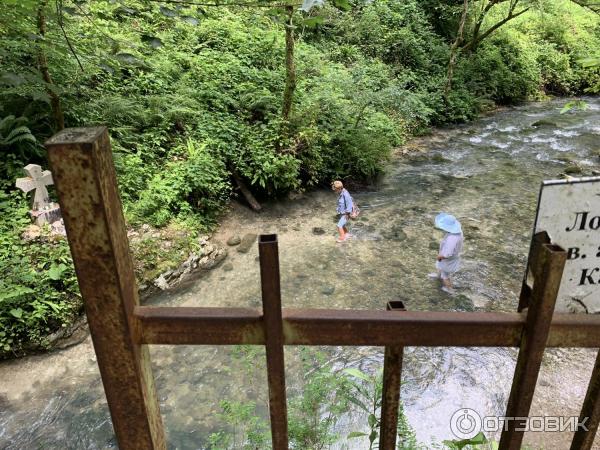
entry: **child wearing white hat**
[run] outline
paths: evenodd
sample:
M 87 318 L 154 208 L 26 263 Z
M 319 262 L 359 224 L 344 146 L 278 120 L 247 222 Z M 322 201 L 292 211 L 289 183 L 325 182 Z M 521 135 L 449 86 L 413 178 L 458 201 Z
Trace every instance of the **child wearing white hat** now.
M 440 244 L 436 265 L 437 273 L 429 274 L 430 277 L 441 278 L 443 286 L 442 290 L 449 293 L 453 292 L 451 277 L 460 267 L 460 254 L 462 250 L 464 240 L 460 223 L 454 216 L 444 213 L 439 213 L 435 219 L 435 227 L 445 231 L 446 233 Z

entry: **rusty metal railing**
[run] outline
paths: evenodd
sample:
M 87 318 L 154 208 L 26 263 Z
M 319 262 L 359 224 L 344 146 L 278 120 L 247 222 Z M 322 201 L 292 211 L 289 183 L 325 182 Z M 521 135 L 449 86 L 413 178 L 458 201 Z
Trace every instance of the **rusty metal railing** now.
M 120 449 L 166 449 L 166 442 L 153 379 L 147 345 L 162 344 L 230 345 L 235 344 L 265 345 L 267 360 L 272 441 L 274 450 L 288 449 L 286 399 L 283 347 L 290 345 L 385 346 L 384 389 L 381 415 L 380 450 L 391 450 L 395 447 L 403 346 L 520 347 L 506 417 L 528 417 L 543 353 L 545 347 L 600 347 L 600 316 L 552 314 L 567 252 L 536 235 L 530 257 L 530 273 L 534 285 L 524 284 L 517 313 L 495 313 L 423 312 L 405 311 L 392 304 L 387 311 L 311 309 L 281 309 L 277 236 L 262 235 L 259 244 L 263 310 L 236 308 L 155 307 L 140 306 L 116 179 L 107 128 L 66 128 L 46 142 L 47 148 L 100 371 Z M 600 416 L 600 354 L 594 368 L 581 415 L 586 418 L 589 431 L 577 430 L 571 450 L 586 450 L 592 447 Z M 517 421 L 501 433 L 500 450 L 519 450 L 524 434 Z

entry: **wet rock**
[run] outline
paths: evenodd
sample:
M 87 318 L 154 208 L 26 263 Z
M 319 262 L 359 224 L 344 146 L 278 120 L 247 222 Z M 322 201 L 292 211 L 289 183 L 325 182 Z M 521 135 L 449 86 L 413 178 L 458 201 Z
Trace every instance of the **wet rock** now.
M 218 247 L 211 244 L 207 244 L 200 249 L 200 254 L 191 254 L 178 268 L 166 271 L 161 274 L 154 280 L 152 284 L 161 290 L 165 290 L 173 287 L 185 281 L 192 279 L 195 273 L 205 270 L 209 270 L 215 267 L 225 259 L 227 255 L 227 249 Z
M 574 161 L 576 156 L 568 153 L 558 155 L 556 159 L 563 162 L 569 163 Z
M 89 333 L 86 316 L 82 316 L 71 325 L 65 328 L 62 328 L 47 337 L 50 346 L 55 349 L 64 349 L 78 344 L 84 341 L 88 337 Z
M 322 235 L 326 233 L 324 229 L 320 227 L 315 227 L 312 229 L 312 233 L 315 235 Z
M 233 264 L 229 263 L 227 263 L 223 265 L 223 270 L 227 272 L 232 271 L 234 269 Z
M 475 308 L 473 302 L 470 298 L 463 294 L 458 294 L 458 295 L 454 297 L 455 304 L 455 308 L 460 311 L 466 311 L 471 312 L 475 310 Z
M 155 282 L 153 282 L 155 286 L 162 290 L 165 290 L 169 288 L 169 285 L 167 281 L 163 275 L 161 274 L 158 278 L 153 281 Z
M 248 233 L 243 236 L 239 245 L 236 250 L 241 253 L 247 253 L 250 249 L 256 240 L 257 239 L 257 235 L 252 233 Z
M 208 244 L 203 247 L 202 248 L 201 254 L 205 256 L 208 256 L 214 253 L 217 249 L 217 247 L 211 244 Z
M 409 213 L 411 211 L 415 213 L 416 214 L 422 214 L 426 212 L 426 210 L 424 207 L 418 206 L 413 206 L 413 207 L 408 209 Z
M 557 127 L 557 123 L 551 120 L 547 119 L 541 119 L 531 124 L 532 127 Z
M 580 174 L 583 172 L 582 168 L 575 164 L 569 164 L 564 170 L 565 173 L 568 174 Z
M 205 270 L 211 269 L 218 265 L 222 261 L 226 258 L 228 252 L 224 249 L 218 249 L 209 256 L 202 257 L 198 263 L 198 268 Z
M 333 294 L 335 290 L 335 287 L 333 286 L 326 286 L 321 289 L 321 293 L 328 296 Z
M 240 244 L 241 242 L 241 238 L 238 236 L 232 236 L 227 240 L 226 244 L 229 246 L 236 246 Z
M 452 161 L 446 158 L 441 154 L 439 153 L 437 153 L 431 156 L 431 160 L 432 162 L 441 163 L 447 163 Z
M 401 242 L 407 239 L 407 235 L 399 225 L 394 225 L 390 231 L 382 234 L 385 239 Z

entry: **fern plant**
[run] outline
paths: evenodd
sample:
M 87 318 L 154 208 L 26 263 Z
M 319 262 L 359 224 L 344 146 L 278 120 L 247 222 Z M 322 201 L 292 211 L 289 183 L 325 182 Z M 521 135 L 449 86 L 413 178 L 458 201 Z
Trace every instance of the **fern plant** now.
M 28 148 L 37 146 L 37 141 L 29 129 L 25 124 L 28 120 L 24 117 L 20 117 L 16 118 L 13 114 L 0 119 L 0 149 L 4 151 L 12 149 L 16 149 L 21 157 L 25 158 L 24 150 Z
M 16 117 L 13 115 L 9 115 L 0 119 L 0 153 L 3 163 L 0 167 L 0 188 L 12 185 L 15 177 L 19 176 L 23 166 L 30 163 L 39 161 L 42 156 L 41 147 L 37 144 L 39 143 L 26 125 L 27 121 L 26 117 Z

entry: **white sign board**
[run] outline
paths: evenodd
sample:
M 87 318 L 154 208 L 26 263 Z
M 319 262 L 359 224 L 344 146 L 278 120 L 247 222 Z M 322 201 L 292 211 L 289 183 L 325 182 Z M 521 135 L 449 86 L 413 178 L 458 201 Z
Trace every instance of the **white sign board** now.
M 546 230 L 553 244 L 557 244 L 568 252 L 567 259 L 556 304 L 556 312 L 584 312 L 595 313 L 600 312 L 600 176 L 563 180 L 543 181 L 540 193 L 534 234 Z

